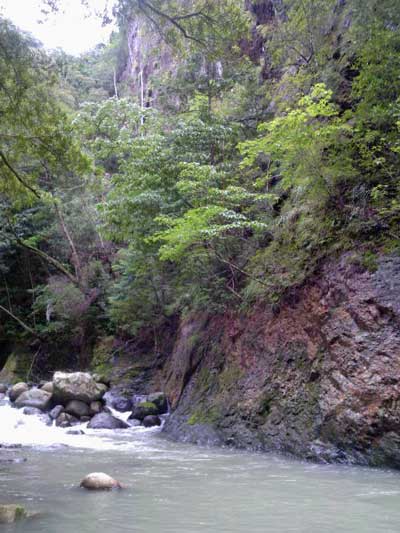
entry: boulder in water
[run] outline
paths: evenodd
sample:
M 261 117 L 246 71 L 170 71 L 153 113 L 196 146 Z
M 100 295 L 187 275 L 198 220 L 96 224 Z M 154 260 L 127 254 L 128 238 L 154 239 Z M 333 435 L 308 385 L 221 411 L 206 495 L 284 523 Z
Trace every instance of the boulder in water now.
M 159 411 L 157 407 L 154 403 L 145 401 L 138 404 L 134 407 L 132 412 L 129 418 L 136 419 L 143 421 L 146 416 L 158 415 Z
M 91 473 L 86 476 L 81 482 L 79 486 L 89 490 L 104 490 L 119 489 L 123 487 L 119 482 L 108 475 L 104 473 Z
M 90 429 L 124 429 L 131 427 L 127 423 L 117 418 L 106 412 L 102 412 L 94 416 L 87 426 Z
M 64 412 L 64 407 L 61 405 L 57 405 L 49 412 L 49 416 L 53 419 L 57 419 L 62 412 Z
M 83 430 L 77 429 L 71 429 L 66 432 L 66 434 L 71 435 L 83 435 L 85 434 Z
M 86 403 L 79 400 L 70 400 L 67 404 L 65 408 L 65 412 L 78 418 L 90 416 L 90 409 L 88 405 Z
M 9 397 L 12 402 L 13 402 L 23 393 L 29 390 L 29 386 L 24 382 L 20 382 L 12 386 L 9 392 Z
M 161 419 L 156 415 L 149 415 L 151 416 L 146 416 L 143 421 L 143 426 L 148 428 L 151 427 L 160 426 L 161 424 Z
M 157 406 L 158 410 L 158 414 L 164 414 L 168 412 L 168 403 L 167 396 L 162 392 L 151 393 L 147 398 L 147 401 L 153 403 Z
M 136 419 L 133 419 L 129 418 L 128 421 L 130 426 L 132 427 L 136 427 L 141 426 L 141 421 Z
M 107 387 L 103 384 L 97 383 L 89 373 L 81 372 L 72 373 L 56 372 L 53 379 L 54 389 L 54 399 L 64 405 L 71 400 L 79 400 L 88 404 L 101 399 L 107 390 Z
M 40 389 L 35 389 L 35 388 L 22 393 L 19 395 L 15 401 L 15 405 L 18 407 L 33 407 L 39 409 L 43 411 L 49 408 L 52 394 Z
M 6 393 L 8 389 L 7 385 L 0 383 L 0 394 L 4 394 Z
M 14 523 L 21 519 L 27 518 L 27 513 L 25 509 L 20 505 L 8 505 L 0 505 L 0 524 L 9 524 Z
M 67 413 L 63 412 L 57 417 L 56 422 L 56 426 L 63 428 L 71 427 L 72 425 L 80 423 L 79 422 L 79 420 L 75 417 Z
M 103 406 L 102 402 L 98 401 L 93 401 L 95 402 L 91 402 L 90 407 L 90 415 L 94 416 L 94 415 L 98 414 L 103 410 Z
M 119 396 L 120 397 L 114 397 L 111 402 L 111 406 L 115 409 L 120 412 L 126 412 L 132 409 L 133 407 L 132 401 L 130 399 Z
M 42 415 L 43 413 L 44 412 L 35 407 L 25 407 L 23 410 L 23 414 L 28 415 Z

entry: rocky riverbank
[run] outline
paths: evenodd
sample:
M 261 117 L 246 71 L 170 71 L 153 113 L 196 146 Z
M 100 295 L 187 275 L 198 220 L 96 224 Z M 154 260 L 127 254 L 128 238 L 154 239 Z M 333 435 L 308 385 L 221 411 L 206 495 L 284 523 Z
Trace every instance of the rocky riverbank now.
M 171 439 L 199 444 L 231 446 L 244 449 L 281 452 L 317 461 L 349 463 L 400 468 L 400 257 L 396 256 L 378 256 L 373 267 L 360 263 L 359 255 L 349 253 L 326 264 L 314 278 L 287 296 L 280 306 L 259 307 L 244 314 L 230 312 L 218 316 L 205 314 L 184 319 L 160 341 L 156 357 L 147 352 L 120 354 L 117 364 L 107 359 L 108 379 L 85 373 L 66 374 L 56 373 L 52 381 L 33 388 L 24 383 L 15 385 L 8 393 L 14 405 L 45 417 L 49 423 L 67 427 L 88 421 L 88 427 L 115 429 L 139 425 L 149 427 L 160 424 L 160 416 L 170 408 L 170 414 L 163 427 L 164 434 Z M 126 422 L 115 418 L 112 409 L 131 413 Z M 151 394 L 155 389 L 165 392 Z
M 160 416 L 168 412 L 168 403 L 165 394 L 160 392 L 129 398 L 120 397 L 109 389 L 109 383 L 102 381 L 98 376 L 83 372 L 68 373 L 56 372 L 52 381 L 31 386 L 24 382 L 19 382 L 9 387 L 4 384 L 0 385 L 3 396 L 7 395 L 14 407 L 22 409 L 25 415 L 37 415 L 49 426 L 53 425 L 63 428 L 68 428 L 86 422 L 89 429 L 125 429 L 133 426 L 142 425 L 146 427 L 161 426 Z M 111 407 L 118 411 L 132 411 L 127 422 L 114 416 Z M 109 406 L 105 404 L 107 396 L 109 400 Z

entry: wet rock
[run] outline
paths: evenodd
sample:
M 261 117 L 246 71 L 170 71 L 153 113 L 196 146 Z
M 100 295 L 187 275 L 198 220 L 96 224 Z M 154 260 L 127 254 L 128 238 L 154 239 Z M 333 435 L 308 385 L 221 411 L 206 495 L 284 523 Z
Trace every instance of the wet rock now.
M 101 399 L 107 390 L 107 387 L 103 384 L 97 383 L 89 373 L 82 372 L 70 373 L 56 372 L 53 379 L 54 389 L 54 396 L 55 400 L 64 405 L 71 400 L 79 400 L 88 404 L 89 404 L 93 401 L 97 401 Z
M 62 428 L 71 427 L 71 426 L 79 423 L 79 420 L 75 417 L 67 413 L 63 412 L 57 417 L 56 422 L 56 426 Z
M 7 385 L 0 383 L 0 394 L 6 394 L 6 393 L 8 389 Z
M 57 419 L 62 412 L 64 412 L 64 407 L 61 405 L 57 405 L 49 412 L 49 416 L 53 419 Z
M 20 505 L 0 505 L 0 523 L 5 524 L 11 524 L 28 517 L 26 510 Z
M 81 481 L 80 486 L 88 490 L 104 490 L 119 489 L 123 487 L 119 482 L 108 475 L 104 473 L 90 473 Z
M 133 410 L 129 418 L 136 419 L 143 421 L 145 417 L 159 414 L 159 410 L 155 404 L 151 402 L 143 402 L 134 406 Z
M 102 402 L 98 401 L 93 401 L 95 402 L 91 402 L 90 407 L 90 415 L 93 416 L 100 413 L 103 409 L 103 405 Z
M 121 429 L 130 428 L 129 424 L 126 423 L 107 413 L 103 412 L 94 416 L 88 425 L 88 428 L 93 429 Z
M 54 390 L 54 386 L 53 382 L 46 382 L 40 387 L 42 391 L 43 390 L 52 394 Z
M 66 434 L 71 435 L 83 435 L 85 434 L 83 430 L 77 429 L 71 429 L 66 432 Z
M 159 416 L 155 415 L 149 415 L 151 416 L 146 416 L 143 421 L 143 426 L 149 428 L 149 427 L 160 426 L 161 424 L 161 420 Z
M 79 400 L 72 400 L 67 403 L 67 404 L 65 408 L 65 412 L 78 418 L 91 416 L 90 415 L 90 409 L 88 405 L 86 403 Z
M 128 422 L 131 427 L 134 427 L 141 426 L 141 421 L 136 419 L 132 419 L 130 418 L 129 417 Z
M 12 386 L 9 392 L 9 397 L 12 402 L 16 402 L 15 401 L 20 395 L 29 390 L 29 386 L 24 382 L 20 382 Z
M 90 421 L 91 417 L 92 416 L 82 416 L 81 419 L 80 419 L 82 423 L 85 423 Z
M 130 399 L 122 397 L 114 397 L 111 402 L 111 406 L 115 409 L 120 412 L 126 412 L 132 409 L 133 407 L 132 401 Z
M 151 393 L 147 398 L 147 401 L 155 404 L 158 409 L 158 414 L 166 414 L 168 411 L 168 403 L 167 396 L 162 392 Z
M 48 414 L 44 415 L 43 415 L 40 417 L 43 422 L 48 426 L 52 426 L 54 421 Z
M 28 415 L 42 415 L 43 413 L 43 411 L 35 407 L 25 407 L 23 410 L 23 414 Z
M 15 401 L 15 405 L 18 407 L 33 407 L 44 411 L 50 407 L 51 397 L 52 395 L 49 393 L 40 389 L 31 389 L 19 395 Z

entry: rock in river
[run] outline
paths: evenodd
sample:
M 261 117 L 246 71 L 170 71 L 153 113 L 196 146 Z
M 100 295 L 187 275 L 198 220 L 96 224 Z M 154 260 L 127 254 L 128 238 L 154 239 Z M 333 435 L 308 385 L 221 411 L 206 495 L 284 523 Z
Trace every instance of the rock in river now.
M 168 403 L 167 396 L 162 392 L 151 393 L 147 398 L 147 401 L 155 404 L 158 409 L 158 414 L 164 414 L 168 412 Z
M 56 405 L 50 412 L 49 414 L 52 419 L 56 419 L 58 418 L 60 414 L 64 412 L 64 407 L 61 405 Z
M 96 402 L 91 402 L 90 407 L 90 415 L 94 416 L 94 415 L 98 414 L 103 410 L 103 406 L 102 402 L 98 401 L 94 401 Z
M 35 407 L 25 407 L 23 410 L 23 414 L 28 415 L 42 415 L 43 413 L 43 411 Z
M 0 524 L 8 524 L 13 523 L 19 520 L 27 517 L 27 513 L 23 507 L 19 505 L 0 505 Z
M 160 426 L 161 424 L 161 419 L 156 415 L 152 415 L 150 416 L 146 416 L 143 421 L 143 426 L 149 428 L 149 427 Z
M 138 404 L 134 407 L 132 412 L 129 418 L 136 419 L 143 421 L 146 416 L 159 415 L 159 409 L 154 403 L 145 401 Z
M 93 401 L 97 401 L 101 399 L 107 390 L 107 387 L 103 384 L 97 383 L 89 373 L 81 372 L 72 373 L 56 372 L 53 379 L 54 389 L 54 398 L 60 403 L 65 405 L 69 400 L 79 400 L 88 404 L 89 404 Z
M 19 395 L 15 401 L 15 405 L 18 407 L 33 407 L 39 409 L 43 411 L 49 408 L 52 394 L 40 389 L 31 389 Z
M 91 473 L 86 476 L 80 483 L 80 487 L 90 490 L 109 490 L 118 488 L 118 489 L 123 487 L 119 482 L 108 475 L 104 473 Z
M 75 417 L 67 413 L 63 412 L 57 417 L 56 422 L 56 426 L 59 427 L 63 428 L 70 427 L 75 424 L 79 424 L 79 420 Z
M 67 404 L 65 408 L 65 412 L 78 418 L 90 416 L 90 409 L 88 405 L 86 403 L 79 400 L 72 400 L 67 403 Z
M 87 426 L 90 429 L 122 429 L 129 428 L 130 425 L 106 412 L 102 412 L 94 416 Z
M 9 397 L 12 402 L 13 402 L 23 393 L 29 390 L 29 386 L 24 382 L 20 382 L 12 386 L 12 387 L 9 392 Z
M 0 394 L 5 394 L 7 392 L 8 388 L 6 384 L 0 383 Z

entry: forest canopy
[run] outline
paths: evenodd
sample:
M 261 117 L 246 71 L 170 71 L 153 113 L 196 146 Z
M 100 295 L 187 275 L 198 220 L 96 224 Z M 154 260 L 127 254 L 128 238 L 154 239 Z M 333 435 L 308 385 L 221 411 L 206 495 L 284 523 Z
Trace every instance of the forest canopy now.
M 212 2 L 208 0 L 119 0 L 105 19 L 114 15 L 118 25 L 107 46 L 100 46 L 76 59 L 58 50 L 50 53 L 6 19 L 0 19 L 0 339 L 35 338 L 44 346 L 56 347 L 70 366 L 87 362 L 97 341 L 108 334 L 125 338 L 169 324 L 177 317 L 200 312 L 219 314 L 231 308 L 244 312 L 257 303 L 277 309 L 284 296 L 307 280 L 329 256 L 353 249 L 362 268 L 374 269 L 376 255 L 383 250 L 399 251 L 400 12 L 396 0 L 317 0 Z M 51 9 L 59 9 L 61 0 L 43 2 Z

